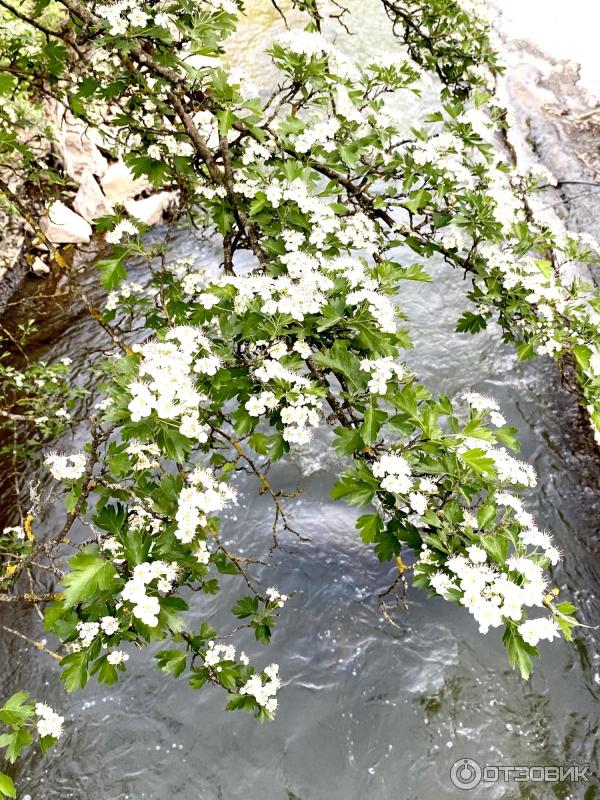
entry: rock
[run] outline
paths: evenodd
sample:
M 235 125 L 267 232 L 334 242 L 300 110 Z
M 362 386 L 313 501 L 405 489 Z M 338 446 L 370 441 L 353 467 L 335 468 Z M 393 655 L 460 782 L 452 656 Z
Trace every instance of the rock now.
M 55 244 L 74 243 L 89 243 L 92 233 L 92 229 L 89 223 L 81 216 L 70 209 L 61 202 L 57 201 L 53 203 L 48 212 L 40 221 L 40 227 L 50 242 Z
M 47 276 L 50 272 L 50 268 L 44 262 L 40 257 L 36 257 L 33 262 L 31 266 L 31 270 L 35 275 L 39 277 L 43 277 Z
M 177 196 L 175 192 L 171 192 L 163 191 L 144 199 L 138 200 L 130 199 L 125 201 L 125 208 L 130 216 L 150 226 L 157 224 L 162 220 L 164 214 L 175 201 Z
M 113 213 L 112 205 L 104 195 L 99 185 L 90 170 L 86 170 L 82 175 L 79 188 L 73 202 L 73 207 L 75 211 L 87 220 L 91 222 L 98 218 Z
M 110 165 L 101 180 L 101 184 L 105 195 L 109 202 L 114 203 L 121 203 L 140 194 L 143 191 L 151 187 L 150 182 L 145 178 L 134 179 L 132 172 L 121 160 Z
M 92 137 L 91 131 L 87 127 L 83 121 L 74 119 L 70 112 L 61 104 L 57 104 L 52 113 L 53 120 L 57 130 L 55 147 L 61 159 L 66 173 L 74 180 L 79 183 L 83 175 L 87 171 L 99 176 L 104 175 L 108 168 L 108 161 L 102 154 Z

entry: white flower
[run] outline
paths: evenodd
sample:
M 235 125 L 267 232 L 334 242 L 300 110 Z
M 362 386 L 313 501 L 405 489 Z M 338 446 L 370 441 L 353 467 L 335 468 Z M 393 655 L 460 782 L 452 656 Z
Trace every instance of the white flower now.
M 141 620 L 145 624 L 150 627 L 156 627 L 158 623 L 158 618 L 157 616 L 160 611 L 160 605 L 159 601 L 156 597 L 144 595 L 143 597 L 139 597 L 137 604 L 133 607 L 133 614 Z
M 409 504 L 413 511 L 419 515 L 423 515 L 427 509 L 428 505 L 428 500 L 426 496 L 418 492 L 411 492 L 409 495 Z
M 311 347 L 303 340 L 297 340 L 293 346 L 293 350 L 299 353 L 302 358 L 306 359 L 310 357 L 312 353 Z
M 367 359 L 362 359 L 360 363 L 360 370 L 371 373 L 371 378 L 368 383 L 369 390 L 372 394 L 385 395 L 387 391 L 389 382 L 394 376 L 398 379 L 402 378 L 404 374 L 404 369 L 401 364 L 394 362 L 393 358 L 390 356 L 373 360 Z
M 133 235 L 137 235 L 139 232 L 137 227 L 129 220 L 123 220 L 118 223 L 112 231 L 106 233 L 105 236 L 107 243 L 112 244 L 118 244 L 126 234 Z
M 38 732 L 41 737 L 49 736 L 55 739 L 59 739 L 61 737 L 63 730 L 64 717 L 59 715 L 51 708 L 46 704 L 37 702 L 35 708 L 35 712 L 38 717 L 36 727 Z
M 532 646 L 536 646 L 540 640 L 546 640 L 550 641 L 560 636 L 560 631 L 559 627 L 554 619 L 547 617 L 529 619 L 522 623 L 518 628 L 519 632 L 524 640 L 526 642 Z
M 214 666 L 223 661 L 234 661 L 236 650 L 234 645 L 217 644 L 213 641 L 209 641 L 207 650 L 204 659 L 206 666 Z
M 429 577 L 429 582 L 431 586 L 437 593 L 442 595 L 446 594 L 449 590 L 458 588 L 455 583 L 447 574 L 440 571 Z
M 100 631 L 100 625 L 96 622 L 80 622 L 76 625 L 83 646 L 88 647 Z
M 107 662 L 112 665 L 116 666 L 129 660 L 129 655 L 120 650 L 115 650 L 107 655 Z
M 111 615 L 102 617 L 100 622 L 100 626 L 103 632 L 107 635 L 111 635 L 118 631 L 119 627 L 119 620 Z
M 51 453 L 46 456 L 44 462 L 45 466 L 49 469 L 53 477 L 57 480 L 63 481 L 68 480 L 76 480 L 84 476 L 87 459 L 85 453 L 76 453 L 67 456 L 56 453 Z
M 471 561 L 477 564 L 484 564 L 487 560 L 487 555 L 486 551 L 482 548 L 476 545 L 472 545 L 467 548 L 467 552 Z

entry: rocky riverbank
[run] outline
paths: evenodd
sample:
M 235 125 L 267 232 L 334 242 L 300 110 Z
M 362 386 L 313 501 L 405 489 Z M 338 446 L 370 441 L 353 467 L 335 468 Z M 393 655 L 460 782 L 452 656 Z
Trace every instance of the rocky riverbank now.
M 159 223 L 176 202 L 176 193 L 167 191 L 154 192 L 150 183 L 144 178 L 135 178 L 124 161 L 111 159 L 108 144 L 102 141 L 99 134 L 73 118 L 64 105 L 54 102 L 47 105 L 45 110 L 54 135 L 50 150 L 52 157 L 58 159 L 67 184 L 71 191 L 63 192 L 60 199 L 52 199 L 45 203 L 39 222 L 39 228 L 51 245 L 88 245 L 93 237 L 92 223 L 101 217 L 121 211 L 149 226 Z M 2 255 L 0 259 L 0 314 L 19 289 L 26 275 L 31 273 L 41 279 L 49 275 L 53 266 L 47 247 L 36 230 L 17 216 L 0 210 L 0 238 Z M 18 195 L 26 190 L 14 176 L 6 176 L 6 180 L 13 192 Z

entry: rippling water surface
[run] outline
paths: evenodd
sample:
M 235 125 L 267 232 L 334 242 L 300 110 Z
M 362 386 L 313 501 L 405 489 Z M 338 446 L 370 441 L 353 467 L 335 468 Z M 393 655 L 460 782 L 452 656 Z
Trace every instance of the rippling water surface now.
M 482 637 L 466 612 L 410 589 L 407 612 L 397 613 L 398 628 L 385 623 L 377 607 L 377 595 L 393 580 L 393 569 L 382 564 L 360 543 L 353 523 L 355 512 L 326 495 L 341 464 L 326 446 L 325 435 L 272 474 L 278 488 L 294 489 L 301 480 L 305 492 L 288 504 L 291 518 L 310 543 L 287 539 L 271 581 L 283 591 L 297 593 L 283 615 L 268 651 L 246 642 L 257 662 L 279 661 L 285 681 L 276 722 L 260 726 L 247 715 L 225 713 L 222 691 L 194 691 L 151 668 L 149 651 L 131 659 L 125 679 L 109 690 L 94 683 L 72 697 L 61 690 L 54 662 L 36 657 L 16 639 L 4 638 L 0 661 L 4 692 L 23 686 L 63 710 L 68 720 L 63 742 L 45 758 L 31 756 L 20 773 L 21 788 L 35 800 L 169 800 L 417 800 L 463 796 L 448 779 L 451 763 L 464 756 L 483 764 L 525 765 L 599 764 L 597 747 L 599 675 L 598 634 L 585 630 L 574 646 L 558 643 L 546 646 L 531 682 L 523 683 L 508 667 L 498 631 Z M 554 577 L 557 584 L 575 598 L 590 626 L 599 619 L 598 486 L 594 463 L 577 432 L 578 415 L 572 400 L 563 392 L 555 366 L 542 360 L 520 365 L 494 329 L 472 338 L 452 333 L 465 302 L 461 280 L 443 265 L 436 265 L 432 284 L 407 284 L 400 296 L 417 346 L 406 359 L 430 389 L 456 396 L 469 388 L 489 393 L 500 399 L 508 419 L 520 429 L 524 456 L 536 466 L 540 484 L 529 495 L 529 507 L 555 535 L 566 557 Z M 263 552 L 270 539 L 271 510 L 250 485 L 242 502 L 222 524 L 227 537 L 242 552 Z M 232 58 L 246 64 L 267 85 L 270 68 L 257 54 L 283 24 L 269 4 L 256 4 L 249 22 L 231 43 Z M 585 784 L 497 784 L 481 786 L 466 796 L 489 798 L 595 798 L 597 782 Z M 102 342 L 94 325 L 85 317 L 69 320 L 65 311 L 65 332 L 48 350 L 51 357 L 70 356 L 84 369 L 89 349 Z M 362 4 L 359 35 L 341 44 L 357 52 L 395 46 L 378 6 Z M 216 263 L 216 254 L 187 231 L 173 237 L 173 256 L 189 255 L 200 263 Z M 194 598 L 191 616 L 198 621 L 215 612 L 218 600 Z M 31 624 L 3 609 L 3 621 L 23 626 Z M 47 522 L 57 524 L 61 509 L 54 509 Z M 75 431 L 73 445 L 82 442 L 86 431 Z M 240 587 L 232 580 L 232 598 Z

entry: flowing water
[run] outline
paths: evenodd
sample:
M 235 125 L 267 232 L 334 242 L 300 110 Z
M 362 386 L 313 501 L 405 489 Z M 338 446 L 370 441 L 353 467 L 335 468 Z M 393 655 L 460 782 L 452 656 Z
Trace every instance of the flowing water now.
M 198 693 L 149 667 L 150 651 L 130 659 L 125 679 L 109 690 L 94 683 L 73 697 L 60 690 L 58 667 L 15 639 L 4 638 L 0 659 L 3 695 L 22 686 L 62 710 L 67 718 L 65 739 L 45 757 L 29 756 L 19 773 L 20 787 L 34 800 L 168 800 L 430 800 L 464 795 L 450 782 L 450 766 L 459 758 L 473 758 L 482 765 L 593 765 L 590 783 L 486 783 L 464 796 L 487 798 L 597 798 L 600 638 L 594 630 L 583 631 L 574 646 L 556 642 L 546 646 L 532 679 L 526 683 L 508 668 L 498 630 L 482 637 L 467 612 L 410 588 L 407 611 L 396 612 L 397 628 L 383 621 L 376 596 L 392 582 L 394 569 L 381 563 L 358 541 L 352 510 L 326 495 L 341 464 L 326 446 L 324 435 L 271 476 L 279 488 L 294 489 L 300 481 L 305 492 L 287 506 L 296 528 L 311 539 L 306 544 L 288 537 L 270 581 L 284 592 L 298 592 L 284 612 L 269 649 L 245 642 L 256 663 L 279 662 L 285 680 L 276 721 L 260 726 L 248 715 L 225 713 L 223 693 L 209 688 Z M 465 303 L 460 277 L 442 264 L 433 266 L 434 282 L 403 287 L 399 302 L 408 313 L 416 346 L 406 360 L 430 389 L 456 397 L 469 388 L 492 394 L 501 402 L 506 416 L 521 432 L 523 455 L 535 465 L 540 483 L 529 495 L 528 506 L 554 535 L 566 555 L 553 580 L 581 606 L 583 619 L 592 626 L 598 621 L 600 575 L 598 514 L 600 491 L 594 460 L 579 431 L 580 419 L 574 402 L 562 389 L 555 366 L 540 359 L 520 365 L 494 329 L 470 338 L 452 332 Z M 58 316 L 64 331 L 46 330 L 41 349 L 54 359 L 69 354 L 81 371 L 82 380 L 93 392 L 94 380 L 84 376 L 91 351 L 107 345 L 93 322 L 63 304 L 46 308 L 48 322 Z M 249 484 L 241 503 L 222 523 L 227 538 L 242 552 L 264 552 L 270 540 L 271 509 Z M 236 37 L 232 57 L 250 66 L 266 83 L 270 72 L 257 54 L 283 24 L 266 2 Z M 350 46 L 355 49 L 394 47 L 383 15 L 370 5 Z M 219 260 L 209 245 L 186 231 L 175 234 L 171 251 L 209 265 Z M 190 617 L 201 620 L 216 612 L 217 600 L 195 599 Z M 32 621 L 9 609 L 2 617 L 6 624 L 25 627 Z M 65 446 L 77 446 L 86 438 L 84 425 Z M 47 526 L 57 525 L 61 510 L 51 510 Z M 143 267 L 132 265 L 132 278 L 143 274 Z M 232 580 L 232 598 L 240 586 Z

